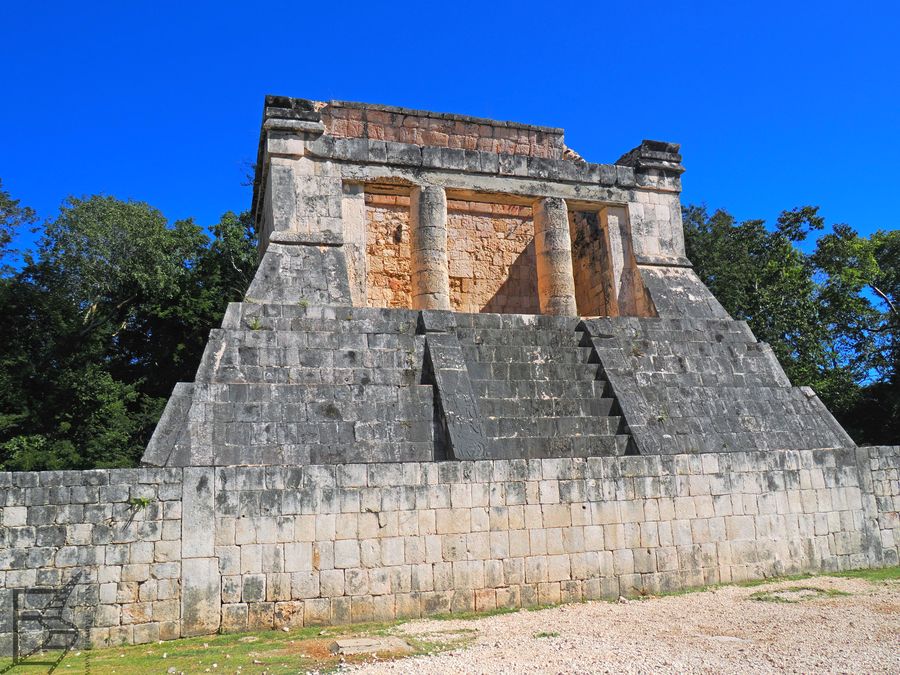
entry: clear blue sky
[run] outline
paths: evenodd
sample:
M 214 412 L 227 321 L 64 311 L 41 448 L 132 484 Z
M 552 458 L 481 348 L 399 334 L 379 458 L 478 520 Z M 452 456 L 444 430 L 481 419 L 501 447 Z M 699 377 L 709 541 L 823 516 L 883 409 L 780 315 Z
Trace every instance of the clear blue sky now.
M 685 166 L 683 201 L 726 207 L 740 218 L 774 218 L 781 209 L 808 203 L 820 205 L 829 222 L 848 222 L 862 232 L 897 228 L 898 162 L 900 158 L 900 10 L 897 3 L 617 2 L 577 3 L 404 3 L 300 2 L 279 3 L 3 2 L 0 6 L 0 49 L 3 63 L 0 114 L 0 173 L 6 189 L 47 218 L 66 195 L 99 192 L 148 201 L 173 219 L 191 216 L 208 226 L 224 211 L 249 208 L 250 190 L 241 184 L 256 151 L 263 98 L 265 93 L 374 102 L 565 127 L 567 143 L 590 161 L 611 162 L 645 138 L 681 142 Z

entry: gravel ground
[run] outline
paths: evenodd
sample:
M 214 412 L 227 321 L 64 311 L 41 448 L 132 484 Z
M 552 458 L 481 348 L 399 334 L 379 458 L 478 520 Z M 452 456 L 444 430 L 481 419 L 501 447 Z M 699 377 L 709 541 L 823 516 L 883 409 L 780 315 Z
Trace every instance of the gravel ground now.
M 600 673 L 612 672 L 652 673 L 843 672 L 900 673 L 900 583 L 817 577 L 809 580 L 780 582 L 756 587 L 723 587 L 700 593 L 618 603 L 592 602 L 537 611 L 524 611 L 474 620 L 415 621 L 399 627 L 396 634 L 438 638 L 454 631 L 477 630 L 477 638 L 468 647 L 434 655 L 371 663 L 345 669 L 365 673 Z M 761 591 L 778 591 L 776 599 L 802 598 L 798 603 L 754 601 L 750 596 Z M 833 593 L 794 593 L 784 590 L 797 586 L 819 588 Z

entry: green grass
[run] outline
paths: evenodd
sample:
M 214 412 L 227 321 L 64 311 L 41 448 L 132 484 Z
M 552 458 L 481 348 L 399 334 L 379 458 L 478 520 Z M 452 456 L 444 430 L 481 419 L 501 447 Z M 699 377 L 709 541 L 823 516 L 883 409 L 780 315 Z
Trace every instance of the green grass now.
M 816 575 L 809 573 L 797 573 L 799 574 L 788 575 L 736 582 L 731 585 L 750 588 L 772 583 L 791 581 L 800 581 L 814 578 Z
M 560 634 L 557 632 L 553 632 L 541 631 L 534 634 L 533 637 L 537 639 L 550 638 L 554 638 L 559 637 Z
M 444 613 L 428 616 L 428 619 L 439 621 L 462 620 L 468 620 L 485 618 L 493 616 L 508 614 L 520 611 L 520 608 L 501 607 L 492 610 L 488 610 L 480 612 L 473 611 L 452 613 Z
M 810 600 L 834 597 L 850 596 L 851 594 L 846 592 L 833 589 L 824 589 L 812 586 L 792 586 L 790 587 L 766 591 L 759 591 L 750 595 L 750 599 L 757 601 L 779 603 L 793 604 Z M 793 596 L 789 594 L 797 594 Z
M 330 653 L 329 648 L 335 638 L 385 635 L 404 621 L 324 628 L 309 627 L 288 631 L 264 631 L 252 633 L 215 635 L 150 644 L 88 650 L 75 650 L 64 657 L 55 673 L 88 673 L 95 675 L 119 674 L 126 675 L 156 675 L 172 668 L 177 672 L 193 673 L 212 672 L 252 674 L 294 673 L 337 669 L 343 659 Z M 442 638 L 439 634 L 405 638 L 413 649 L 412 654 L 432 653 L 457 648 L 468 643 L 477 633 L 473 630 L 459 630 Z M 13 668 L 12 673 L 47 673 L 47 665 L 30 665 L 26 663 Z M 54 661 L 58 652 L 32 657 L 31 661 Z M 367 655 L 343 657 L 349 663 L 367 660 Z M 9 660 L 0 659 L 0 673 L 10 664 Z
M 830 572 L 825 575 L 827 576 L 858 579 L 862 579 L 873 582 L 893 581 L 900 580 L 900 566 L 895 566 L 876 569 L 866 569 L 852 570 L 840 572 Z
M 631 600 L 650 600 L 654 598 L 680 596 L 703 592 L 728 586 L 733 586 L 751 588 L 769 584 L 790 581 L 802 581 L 820 577 L 856 578 L 874 582 L 879 582 L 900 580 L 900 565 L 877 569 L 863 569 L 838 572 L 808 573 L 801 573 L 735 582 L 729 582 L 677 589 L 653 594 L 642 592 L 639 588 L 627 596 Z

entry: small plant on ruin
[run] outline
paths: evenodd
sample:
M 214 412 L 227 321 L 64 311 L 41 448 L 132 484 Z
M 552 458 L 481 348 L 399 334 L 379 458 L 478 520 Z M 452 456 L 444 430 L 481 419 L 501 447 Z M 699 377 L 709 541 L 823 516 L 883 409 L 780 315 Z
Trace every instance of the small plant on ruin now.
M 301 298 L 297 303 L 299 307 L 306 309 L 310 304 L 308 300 L 304 298 Z
M 249 322 L 248 320 L 247 325 L 250 330 L 255 331 L 262 329 L 262 324 L 259 317 L 254 317 Z
M 147 508 L 150 504 L 152 500 L 148 497 L 144 496 L 142 497 L 131 497 L 128 501 L 129 506 L 132 510 L 137 511 L 141 511 Z
M 634 357 L 640 357 L 644 355 L 644 353 L 640 348 L 638 345 L 632 345 L 631 351 L 631 355 Z

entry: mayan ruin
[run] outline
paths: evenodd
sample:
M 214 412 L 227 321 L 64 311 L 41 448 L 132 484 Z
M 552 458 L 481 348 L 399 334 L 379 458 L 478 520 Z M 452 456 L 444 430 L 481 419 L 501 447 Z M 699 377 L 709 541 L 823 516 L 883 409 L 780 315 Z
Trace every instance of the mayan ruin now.
M 0 653 L 11 650 L 13 630 L 6 618 L 16 589 L 74 584 L 71 619 L 90 645 L 138 644 L 220 632 L 365 622 L 631 596 L 795 573 L 897 565 L 900 551 L 900 447 L 858 447 L 810 388 L 792 386 L 771 348 L 726 312 L 693 270 L 686 256 L 681 211 L 682 157 L 679 144 L 646 139 L 609 164 L 591 164 L 566 145 L 562 129 L 379 105 L 267 96 L 264 107 L 253 186 L 252 215 L 259 234 L 259 264 L 243 302 L 230 304 L 221 326 L 211 331 L 195 380 L 177 384 L 138 469 L 0 473 Z

